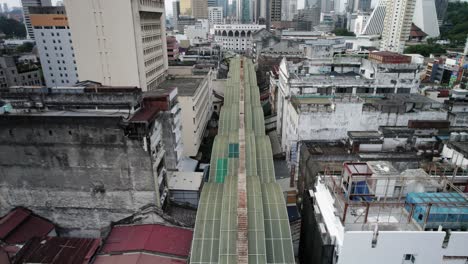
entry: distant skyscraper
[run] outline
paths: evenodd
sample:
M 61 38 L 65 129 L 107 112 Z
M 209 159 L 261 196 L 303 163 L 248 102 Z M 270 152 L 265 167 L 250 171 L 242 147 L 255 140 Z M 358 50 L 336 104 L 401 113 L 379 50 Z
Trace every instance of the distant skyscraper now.
M 347 5 L 347 7 L 350 12 L 365 11 L 367 11 L 366 12 L 371 10 L 371 4 L 372 0 L 348 0 Z
M 8 13 L 9 12 L 9 8 L 7 3 L 4 3 L 3 6 L 3 11 L 4 13 Z
M 297 0 L 282 0 L 282 20 L 285 21 L 292 21 L 294 17 L 295 14 L 297 14 Z
M 209 0 L 207 1 L 208 7 L 214 7 L 219 6 L 218 3 L 218 1 L 216 0 Z
M 208 7 L 208 20 L 211 28 L 213 25 L 222 24 L 223 22 L 223 8 L 221 7 Z
M 180 2 L 178 1 L 173 1 L 173 27 L 176 28 L 177 28 L 178 21 L 180 14 Z
M 424 32 L 431 38 L 435 38 L 440 35 L 439 26 L 437 18 L 436 8 L 434 0 L 416 0 L 415 9 L 413 20 L 413 23 L 418 27 Z
M 80 80 L 91 80 L 99 82 L 104 85 L 119 86 L 134 86 L 139 87 L 144 91 L 156 89 L 160 83 L 164 81 L 168 65 L 164 11 L 164 1 L 134 0 L 66 0 L 65 3 L 68 19 L 70 25 Z
M 362 35 L 381 35 L 383 31 L 384 23 L 386 12 L 386 4 L 385 0 L 381 0 L 374 9 L 372 13 L 362 31 Z
M 206 0 L 192 0 L 192 16 L 197 19 L 207 19 L 208 17 L 208 1 Z
M 77 69 L 71 35 L 64 6 L 56 6 L 54 7 L 29 7 L 30 17 L 33 28 L 38 50 L 40 55 L 43 74 L 47 87 L 62 86 L 73 86 L 78 80 Z
M 305 0 L 304 3 L 304 9 L 306 9 L 314 7 L 320 7 L 321 5 L 321 0 Z
M 409 37 L 411 26 L 412 24 L 416 0 L 386 0 L 386 13 L 384 23 L 384 27 L 382 37 L 381 46 L 381 50 L 397 52 L 402 53 L 404 50 L 406 41 Z
M 248 23 L 252 22 L 252 7 L 251 0 L 238 0 L 237 3 L 237 16 L 240 23 Z
M 0 13 L 3 13 L 3 9 L 1 3 L 0 6 Z
M 321 2 L 321 12 L 324 13 L 328 13 L 334 9 L 334 5 L 333 0 L 320 0 Z
M 435 0 L 435 4 L 436 8 L 437 17 L 439 24 L 439 26 L 443 24 L 444 18 L 445 20 L 448 4 L 449 0 Z
M 187 16 L 192 16 L 192 0 L 180 0 L 180 15 Z
M 281 21 L 282 5 L 282 0 L 269 0 L 270 2 L 270 21 L 273 22 L 277 21 Z
M 29 15 L 29 7 L 31 7 L 52 6 L 51 0 L 21 0 L 23 9 L 23 14 L 25 26 L 26 26 L 27 36 L 30 39 L 34 39 L 34 34 Z

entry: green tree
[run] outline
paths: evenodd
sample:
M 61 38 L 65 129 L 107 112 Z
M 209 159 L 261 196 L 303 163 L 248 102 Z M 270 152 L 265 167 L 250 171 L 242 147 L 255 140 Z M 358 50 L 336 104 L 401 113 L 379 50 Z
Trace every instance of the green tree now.
M 26 32 L 24 24 L 21 23 L 13 19 L 9 19 L 5 17 L 1 16 L 3 17 L 0 17 L 0 31 L 4 33 L 5 34 L 7 38 L 22 38 L 26 37 Z
M 27 42 L 23 44 L 17 47 L 16 46 L 16 51 L 19 53 L 29 53 L 33 50 L 34 46 L 34 44 L 29 42 Z
M 462 45 L 465 43 L 468 33 L 468 20 L 466 19 L 468 12 L 468 3 L 464 2 L 454 2 L 448 4 L 446 19 L 445 23 L 448 25 L 441 28 L 441 38 L 450 40 L 453 44 L 457 44 Z
M 341 28 L 337 28 L 331 33 L 333 33 L 337 36 L 355 36 L 355 34 L 346 30 L 347 29 Z
M 442 54 L 446 53 L 446 51 L 441 45 L 437 44 L 419 44 L 421 45 L 416 45 L 410 46 L 405 49 L 404 53 L 411 54 L 418 54 L 422 55 L 428 58 L 430 54 Z

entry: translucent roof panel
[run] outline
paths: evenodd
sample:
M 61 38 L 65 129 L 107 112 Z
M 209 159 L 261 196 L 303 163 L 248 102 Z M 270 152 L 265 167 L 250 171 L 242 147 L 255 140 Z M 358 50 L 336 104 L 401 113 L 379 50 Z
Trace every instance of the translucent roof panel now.
M 200 200 L 195 227 L 195 233 L 192 245 L 191 262 L 196 264 L 233 263 L 238 263 L 238 234 L 238 209 L 242 202 L 238 181 L 244 177 L 246 181 L 247 203 L 247 219 L 248 263 L 279 263 L 284 264 L 295 263 L 294 259 L 290 229 L 284 198 L 279 186 L 275 181 L 272 152 L 269 137 L 265 135 L 264 114 L 261 106 L 259 89 L 256 82 L 256 75 L 253 62 L 244 58 L 238 57 L 230 60 L 230 68 L 225 86 L 224 103 L 220 116 L 218 134 L 214 141 L 210 165 L 209 182 L 205 184 Z M 244 175 L 239 168 L 245 166 Z M 246 159 L 240 159 L 243 153 Z M 244 105 L 244 109 L 240 109 L 240 105 Z M 242 89 L 244 96 L 240 95 Z M 240 135 L 245 135 L 241 140 Z M 243 104 L 239 101 L 243 98 Z

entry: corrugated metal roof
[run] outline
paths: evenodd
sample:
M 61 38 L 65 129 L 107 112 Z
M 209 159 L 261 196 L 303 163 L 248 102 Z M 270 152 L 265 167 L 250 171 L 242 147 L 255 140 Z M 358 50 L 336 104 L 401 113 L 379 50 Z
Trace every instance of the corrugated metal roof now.
M 9 244 L 22 244 L 26 242 L 33 237 L 40 237 L 48 235 L 54 228 L 54 225 L 49 221 L 33 214 L 29 210 L 22 208 L 16 208 L 0 220 L 0 240 L 1 240 Z
M 137 254 L 114 255 L 98 256 L 95 260 L 93 264 L 184 264 L 188 262 L 185 260 L 176 259 L 164 256 L 153 255 L 141 253 L 135 253 Z
M 187 229 L 176 227 L 171 227 L 156 224 L 152 225 L 117 226 L 113 228 L 103 247 L 101 252 L 106 254 L 124 252 L 139 252 L 143 251 L 183 257 L 188 257 L 189 255 L 191 243 L 193 235 L 193 231 Z
M 43 238 L 35 237 L 26 243 L 24 247 L 19 251 L 15 258 L 14 264 L 33 263 L 62 264 L 66 263 L 69 264 L 80 264 L 89 263 L 90 260 L 96 252 L 100 245 L 101 241 L 100 239 L 72 238 L 48 237 Z

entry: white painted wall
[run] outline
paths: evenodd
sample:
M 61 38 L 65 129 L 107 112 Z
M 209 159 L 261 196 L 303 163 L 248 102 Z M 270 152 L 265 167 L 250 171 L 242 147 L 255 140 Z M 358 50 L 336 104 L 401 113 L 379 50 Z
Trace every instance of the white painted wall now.
M 295 131 L 291 128 L 283 127 L 282 132 L 282 144 L 284 150 L 288 141 L 295 140 L 299 137 L 302 140 L 319 140 L 324 139 L 331 140 L 346 139 L 348 131 L 362 131 L 377 130 L 381 126 L 406 126 L 409 120 L 446 120 L 448 113 L 441 111 L 425 111 L 400 114 L 392 113 L 383 113 L 379 111 L 374 112 L 362 111 L 363 103 L 339 103 L 335 105 L 335 111 L 331 112 L 312 112 L 299 114 L 297 124 L 297 128 Z M 284 124 L 290 119 L 291 111 L 296 112 L 290 101 L 284 100 L 285 104 L 282 117 Z
M 128 0 L 99 1 L 95 0 L 86 1 L 64 0 L 70 25 L 80 80 L 91 80 L 100 82 L 106 85 L 119 86 L 136 86 L 146 90 L 151 81 L 146 78 L 155 75 L 151 71 L 154 65 L 158 66 L 156 74 L 161 77 L 167 68 L 167 56 L 164 14 L 164 2 Z M 159 39 L 143 43 L 143 38 L 140 11 L 159 14 L 160 34 Z M 148 49 L 150 44 L 157 48 L 157 57 L 154 52 L 144 56 L 144 50 Z M 148 63 L 149 57 L 155 55 L 158 63 Z M 162 62 L 162 68 L 158 67 Z
M 206 126 L 213 112 L 213 97 L 211 76 L 211 72 L 206 80 L 202 83 L 193 96 L 183 96 L 179 95 L 178 99 L 181 109 L 182 133 L 182 139 L 184 143 L 183 155 L 188 157 L 197 155 L 204 133 Z
M 444 249 L 443 244 L 445 232 L 440 232 L 418 231 L 414 232 L 410 231 L 383 231 L 378 233 L 376 246 L 372 247 L 373 232 L 345 232 L 343 244 L 340 250 L 338 264 L 389 264 L 412 263 L 410 262 L 403 262 L 404 254 L 413 254 L 415 257 L 415 264 L 429 264 L 452 263 L 458 263 L 451 261 L 444 261 L 444 257 L 463 257 L 468 258 L 468 251 L 466 245 L 468 245 L 468 232 L 452 232 L 448 245 Z

